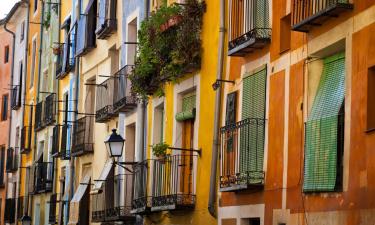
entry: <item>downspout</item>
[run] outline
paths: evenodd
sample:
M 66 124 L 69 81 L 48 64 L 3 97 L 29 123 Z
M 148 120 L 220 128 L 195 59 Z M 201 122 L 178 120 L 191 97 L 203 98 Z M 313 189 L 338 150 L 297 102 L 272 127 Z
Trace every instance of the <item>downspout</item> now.
M 219 87 L 216 92 L 215 99 L 214 124 L 214 128 L 212 148 L 211 169 L 210 184 L 209 193 L 208 210 L 212 217 L 217 217 L 217 212 L 215 204 L 217 196 L 217 192 L 216 188 L 217 182 L 217 166 L 219 147 L 219 139 L 218 141 L 219 136 L 218 134 L 220 122 L 221 96 L 221 87 Z M 216 78 L 221 79 L 223 71 L 224 57 L 224 52 L 225 30 L 225 0 L 220 0 L 220 25 L 219 32 L 218 55 L 217 74 Z

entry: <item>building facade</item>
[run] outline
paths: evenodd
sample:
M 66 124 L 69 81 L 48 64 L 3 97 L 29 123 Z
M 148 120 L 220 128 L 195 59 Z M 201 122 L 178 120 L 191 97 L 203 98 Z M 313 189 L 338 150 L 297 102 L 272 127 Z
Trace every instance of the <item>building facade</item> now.
M 371 107 L 372 59 L 370 43 L 373 18 L 366 15 L 372 15 L 375 6 L 369 1 L 279 1 L 259 1 L 254 6 L 254 1 L 228 1 L 228 58 L 225 79 L 231 81 L 224 86 L 224 101 L 222 112 L 220 176 L 219 189 L 220 193 L 219 224 L 373 224 L 373 202 L 364 199 L 372 199 L 371 166 L 367 163 L 372 156 L 368 152 L 371 141 Z M 250 6 L 250 11 L 240 10 Z

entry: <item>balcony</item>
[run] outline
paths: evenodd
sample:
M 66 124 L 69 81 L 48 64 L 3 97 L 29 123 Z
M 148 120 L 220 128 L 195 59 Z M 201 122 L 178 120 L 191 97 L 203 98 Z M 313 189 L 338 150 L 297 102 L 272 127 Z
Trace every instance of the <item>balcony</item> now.
M 97 123 L 104 123 L 108 121 L 117 115 L 114 111 L 113 107 L 114 99 L 114 83 L 115 77 L 111 77 L 106 80 L 97 86 L 96 99 L 96 114 L 95 118 Z
M 96 22 L 96 15 L 97 9 L 96 11 L 97 6 L 96 1 L 89 1 L 89 5 L 87 7 L 85 11 L 85 14 L 81 14 L 81 16 L 77 24 L 77 36 L 76 55 L 74 56 L 78 57 L 82 56 L 86 54 L 92 49 L 96 47 L 96 38 L 95 34 Z
M 117 1 L 115 0 L 98 0 L 99 2 L 98 16 L 97 25 L 95 32 L 98 39 L 106 39 L 110 36 L 115 32 L 117 28 L 116 9 L 116 5 Z
M 137 98 L 133 92 L 132 94 L 131 87 L 131 82 L 129 78 L 128 80 L 128 74 L 130 74 L 135 66 L 130 65 L 126 65 L 128 66 L 125 66 L 117 72 L 114 76 L 114 101 L 113 108 L 115 112 L 128 112 L 136 108 L 137 106 Z
M 16 199 L 14 198 L 9 198 L 5 200 L 4 220 L 5 223 L 11 224 L 15 222 L 15 217 Z
M 32 127 L 29 126 L 29 127 L 26 126 L 21 129 L 21 141 L 20 145 L 21 145 L 20 149 L 20 153 L 22 154 L 26 154 L 26 153 L 30 152 L 31 148 L 31 143 Z
M 16 110 L 20 108 L 21 106 L 21 90 L 20 86 L 16 85 L 18 86 L 14 86 L 11 90 L 11 109 Z
M 93 153 L 94 149 L 93 133 L 94 123 L 94 117 L 90 116 L 86 116 L 79 119 L 74 123 L 73 136 L 72 135 L 73 141 L 72 145 L 71 154 L 73 156 L 80 156 L 89 153 Z
M 338 17 L 338 15 L 353 9 L 353 4 L 349 3 L 349 0 L 293 0 L 292 26 L 292 30 L 297 31 L 304 32 L 308 32 L 314 27 L 320 26 L 326 21 L 332 18 Z
M 42 101 L 36 104 L 35 115 L 35 125 L 34 127 L 35 131 L 39 131 L 44 128 L 43 119 L 43 110 L 44 102 Z
M 269 44 L 271 40 L 271 31 L 269 19 L 269 5 L 268 0 L 261 1 L 253 0 L 230 0 L 229 5 L 229 35 L 229 43 L 228 56 L 238 56 L 242 57 L 254 51 L 262 48 Z
M 56 125 L 53 129 L 52 144 L 51 154 L 54 158 L 55 157 L 59 154 L 59 141 L 60 129 L 59 125 Z
M 44 105 L 44 114 L 43 125 L 46 126 L 52 125 L 56 120 L 55 115 L 56 117 L 56 106 L 55 101 L 56 103 L 55 96 L 57 96 L 53 93 L 51 94 L 50 94 L 46 97 Z
M 60 135 L 60 125 L 56 125 L 53 129 L 52 147 L 52 151 L 51 153 L 52 157 L 56 158 L 60 158 L 62 160 L 69 160 L 70 158 L 66 150 L 67 138 L 67 132 L 68 126 L 69 125 L 65 124 L 61 126 L 61 138 Z
M 49 209 L 48 224 L 57 224 L 56 210 L 57 200 L 57 194 L 55 193 L 50 196 L 49 205 Z
M 197 155 L 187 154 L 175 155 L 167 155 L 165 158 L 153 160 L 153 170 L 151 211 L 181 210 L 194 209 L 196 203 L 195 184 L 195 177 L 194 166 L 197 162 Z
M 56 69 L 56 77 L 57 79 L 61 79 L 65 77 L 68 73 L 74 69 L 75 61 L 73 53 L 71 52 L 71 48 L 72 44 L 70 38 L 70 33 L 66 35 L 65 39 L 65 43 L 61 44 L 59 48 L 60 50 L 57 61 L 58 61 Z
M 150 212 L 151 203 L 152 197 L 148 196 L 147 187 L 148 169 L 149 171 L 150 160 L 145 160 L 134 165 L 133 169 L 134 179 L 134 195 L 132 203 L 132 208 L 131 213 L 134 214 L 146 214 Z
M 17 171 L 18 169 L 19 156 L 18 151 L 18 147 L 14 148 L 8 148 L 7 153 L 6 170 L 7 173 L 13 173 Z
M 265 119 L 257 119 L 249 118 L 236 123 L 225 126 L 220 129 L 221 139 L 221 158 L 220 191 L 222 192 L 237 191 L 245 189 L 259 189 L 263 188 L 265 175 L 263 169 L 265 130 Z
M 51 162 L 36 162 L 34 166 L 32 167 L 34 174 L 34 178 L 33 182 L 34 186 L 32 192 L 33 194 L 37 194 L 41 193 L 50 192 L 52 191 L 53 181 L 53 163 Z
M 114 177 L 108 177 L 104 183 L 103 181 L 102 188 L 103 192 L 99 194 L 92 195 L 93 206 L 92 217 L 92 222 L 118 222 L 123 221 L 127 224 L 133 224 L 135 221 L 135 216 L 131 212 L 131 207 L 133 199 L 133 174 L 126 172 L 128 173 L 115 175 Z

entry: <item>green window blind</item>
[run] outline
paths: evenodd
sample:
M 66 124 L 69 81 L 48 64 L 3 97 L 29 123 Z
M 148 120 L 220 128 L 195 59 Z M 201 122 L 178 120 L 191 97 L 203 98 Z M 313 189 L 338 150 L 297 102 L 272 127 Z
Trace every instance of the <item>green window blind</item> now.
M 341 53 L 324 59 L 324 64 L 323 71 L 315 98 L 312 107 L 311 112 L 306 123 L 305 150 L 305 164 L 303 189 L 305 192 L 320 191 L 334 191 L 336 186 L 338 162 L 337 161 L 339 147 L 343 144 L 343 139 L 339 135 L 343 133 L 342 125 L 343 123 L 343 115 L 339 115 L 343 109 L 345 90 L 345 62 L 344 53 Z
M 270 0 L 254 0 L 253 3 L 247 2 L 244 4 L 252 4 L 255 8 L 254 13 L 255 11 L 255 28 L 269 28 L 269 6 L 268 1 Z M 246 7 L 248 8 L 252 6 L 245 6 L 246 9 Z
M 196 118 L 195 117 L 196 98 L 195 92 L 194 94 L 190 94 L 183 97 L 182 102 L 182 111 L 176 114 L 175 117 L 177 121 L 183 121 Z
M 246 182 L 255 183 L 259 183 L 260 179 L 263 175 L 264 142 L 265 127 L 264 123 L 266 103 L 266 85 L 267 73 L 266 68 L 263 69 L 243 79 L 242 113 L 242 125 L 240 129 L 240 162 L 239 168 L 241 176 L 246 177 Z

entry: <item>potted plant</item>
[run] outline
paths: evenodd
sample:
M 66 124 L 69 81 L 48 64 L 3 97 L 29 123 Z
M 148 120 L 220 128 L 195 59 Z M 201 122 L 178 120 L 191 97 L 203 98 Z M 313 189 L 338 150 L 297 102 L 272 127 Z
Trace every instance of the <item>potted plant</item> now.
M 165 156 L 166 158 L 167 152 L 166 154 L 168 147 L 169 149 L 169 145 L 164 142 L 160 142 L 162 143 L 155 144 L 151 146 L 152 148 L 153 153 L 160 161 L 164 162 Z
M 59 55 L 60 53 L 60 45 L 56 44 L 52 47 L 53 51 L 54 56 L 55 55 Z

